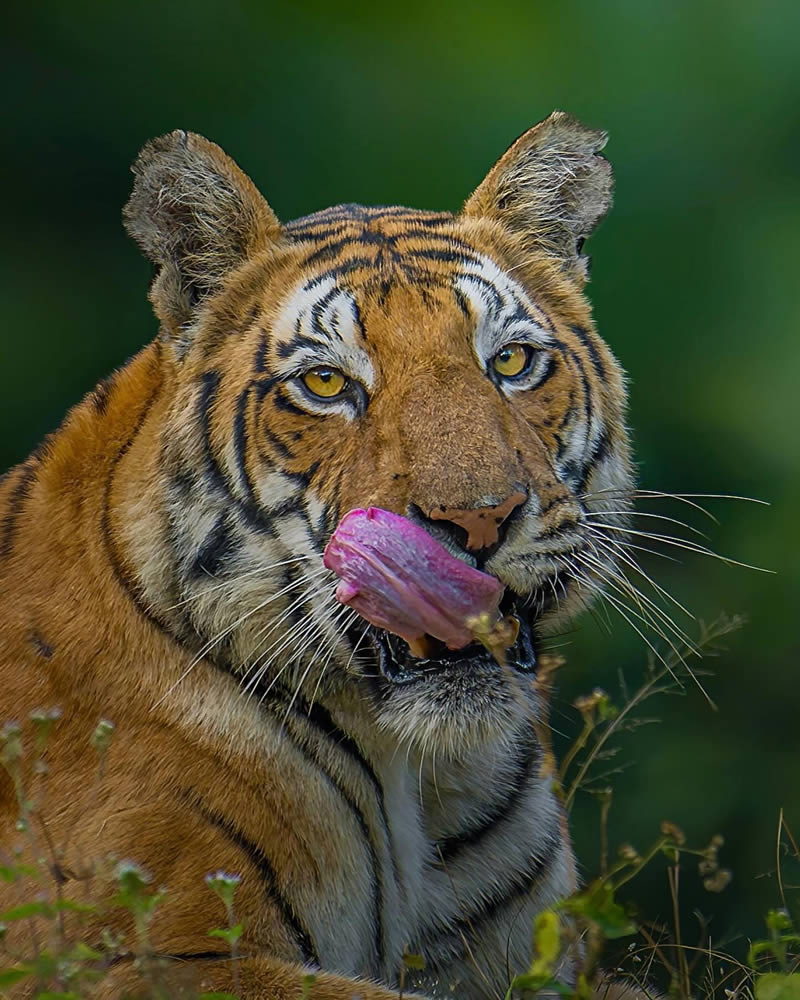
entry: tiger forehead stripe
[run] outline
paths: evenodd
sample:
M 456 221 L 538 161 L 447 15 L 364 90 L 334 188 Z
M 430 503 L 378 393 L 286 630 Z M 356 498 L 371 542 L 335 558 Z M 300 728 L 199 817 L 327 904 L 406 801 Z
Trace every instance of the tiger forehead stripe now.
M 379 208 L 346 205 L 288 224 L 287 229 L 293 240 L 308 245 L 308 253 L 302 261 L 302 267 L 313 271 L 307 282 L 309 288 L 333 278 L 346 280 L 349 287 L 368 285 L 378 289 L 389 286 L 399 279 L 408 285 L 447 285 L 453 267 L 477 266 L 481 257 L 471 244 L 458 236 L 453 228 L 454 217 L 446 213 L 422 212 L 401 207 Z
M 364 348 L 366 338 L 358 304 L 352 292 L 337 285 L 333 276 L 315 284 L 301 283 L 292 291 L 281 309 L 274 327 L 274 348 L 277 372 L 287 374 L 318 364 L 326 364 L 341 368 L 370 388 L 375 384 L 374 368 Z
M 552 322 L 544 310 L 532 301 L 522 286 L 512 278 L 488 257 L 480 254 L 477 262 L 461 270 L 454 278 L 453 288 L 473 319 L 476 353 L 484 360 L 515 339 L 543 347 L 558 347 Z

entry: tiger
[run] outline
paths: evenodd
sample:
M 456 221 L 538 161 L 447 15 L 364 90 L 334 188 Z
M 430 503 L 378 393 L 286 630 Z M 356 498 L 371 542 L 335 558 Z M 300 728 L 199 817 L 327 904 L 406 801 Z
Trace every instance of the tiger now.
M 149 296 L 160 328 L 154 340 L 74 406 L 60 427 L 0 483 L 0 719 L 17 718 L 30 745 L 32 712 L 58 706 L 46 749 L 48 793 L 41 807 L 50 842 L 60 846 L 57 877 L 66 897 L 88 870 L 102 899 L 116 891 L 109 858 L 134 860 L 166 894 L 148 931 L 172 997 L 187 989 L 234 993 L 243 1000 L 386 1000 L 403 996 L 501 997 L 531 959 L 531 922 L 542 909 L 575 891 L 579 882 L 565 812 L 548 763 L 545 698 L 535 679 L 543 640 L 592 603 L 624 547 L 588 528 L 598 511 L 611 528 L 634 484 L 623 369 L 596 330 L 585 290 L 590 267 L 583 243 L 611 207 L 613 181 L 603 133 L 558 110 L 518 137 L 456 213 L 343 204 L 282 224 L 249 177 L 213 142 L 181 130 L 147 142 L 138 157 L 124 224 L 155 270 Z M 465 563 L 497 578 L 504 587 L 501 609 L 521 626 L 503 667 L 478 643 L 454 651 L 434 644 L 421 659 L 398 637 L 371 625 L 334 598 L 335 578 L 322 562 L 324 548 L 345 512 L 373 506 L 404 515 Z M 207 936 L 221 915 L 204 877 L 213 870 L 237 873 L 236 916 L 243 928 L 235 964 L 224 941 Z M 142 995 L 141 969 L 124 946 L 92 993 L 99 998 Z M 15 785 L 0 769 L 0 842 L 7 857 L 18 840 Z M 101 774 L 88 738 L 102 717 L 115 726 Z M 115 916 L 85 917 L 89 945 Z M 577 958 L 567 956 L 560 978 L 574 981 Z M 0 884 L 0 911 L 20 888 Z M 131 941 L 124 913 L 117 931 Z

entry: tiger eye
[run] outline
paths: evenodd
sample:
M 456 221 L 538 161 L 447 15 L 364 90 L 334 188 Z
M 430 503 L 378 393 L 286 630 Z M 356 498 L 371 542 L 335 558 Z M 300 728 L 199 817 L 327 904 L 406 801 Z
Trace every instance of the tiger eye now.
M 510 344 L 496 354 L 492 360 L 492 366 L 495 372 L 504 377 L 514 377 L 522 373 L 528 365 L 530 357 L 530 349 L 527 345 L 519 344 Z
M 305 372 L 302 376 L 302 380 L 307 389 L 315 395 L 324 398 L 331 398 L 339 395 L 347 388 L 348 381 L 345 375 L 337 369 L 325 367 L 318 367 Z

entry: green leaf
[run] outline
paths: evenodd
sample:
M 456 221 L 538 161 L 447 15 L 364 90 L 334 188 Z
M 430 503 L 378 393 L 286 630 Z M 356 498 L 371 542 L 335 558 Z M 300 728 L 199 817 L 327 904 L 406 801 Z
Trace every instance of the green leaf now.
M 614 939 L 634 934 L 637 929 L 635 924 L 630 918 L 622 905 L 615 900 L 613 887 L 606 881 L 598 880 L 590 885 L 585 891 L 567 899 L 561 906 L 568 912 L 595 924 L 607 939 Z
M 425 960 L 423 956 L 416 954 L 407 953 L 403 955 L 403 963 L 408 969 L 417 970 L 424 970 L 425 966 Z
M 515 977 L 512 982 L 511 987 L 511 991 L 528 990 L 537 992 L 550 983 L 551 979 L 550 975 L 538 975 L 530 973 L 525 973 Z
M 89 946 L 83 942 L 78 942 L 69 953 L 69 958 L 73 961 L 91 961 L 103 958 L 103 954 L 99 951 Z
M 534 945 L 539 960 L 549 968 L 552 968 L 560 953 L 560 923 L 557 914 L 552 910 L 545 910 L 537 916 L 534 925 Z
M 20 864 L 14 866 L 0 865 L 0 879 L 6 882 L 13 882 L 23 876 L 34 878 L 38 878 L 40 873 L 36 868 Z
M 769 973 L 757 977 L 755 984 L 755 994 L 756 1000 L 800 1000 L 800 973 L 789 974 L 777 973 Z
M 243 925 L 239 923 L 230 928 L 215 928 L 208 931 L 208 936 L 223 939 L 230 945 L 234 945 L 240 938 L 243 930 Z
M 55 909 L 51 903 L 40 901 L 31 902 L 20 904 L 0 914 L 0 922 L 5 923 L 37 916 L 41 916 L 52 919 L 55 914 Z
M 28 969 L 21 967 L 15 967 L 4 970 L 0 970 L 0 987 L 8 987 L 18 982 L 27 977 L 30 973 Z
M 85 903 L 67 899 L 58 900 L 51 904 L 56 911 L 65 911 L 83 913 L 96 912 L 98 908 L 96 904 Z
M 786 911 L 782 910 L 770 909 L 767 914 L 766 923 L 769 929 L 778 932 L 792 929 L 791 919 Z

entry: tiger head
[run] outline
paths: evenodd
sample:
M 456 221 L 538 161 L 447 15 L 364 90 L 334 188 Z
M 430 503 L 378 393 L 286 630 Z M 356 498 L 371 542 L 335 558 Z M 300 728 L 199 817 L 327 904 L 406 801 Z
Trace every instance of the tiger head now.
M 148 143 L 134 166 L 135 187 L 125 213 L 127 228 L 157 268 L 150 296 L 161 324 L 160 351 L 168 408 L 160 442 L 161 494 L 157 524 L 128 526 L 139 586 L 167 627 L 198 652 L 238 675 L 243 689 L 257 697 L 334 698 L 354 693 L 379 730 L 404 738 L 472 746 L 523 712 L 541 638 L 589 603 L 620 549 L 613 535 L 598 540 L 587 520 L 601 510 L 610 525 L 632 485 L 623 373 L 594 328 L 584 290 L 588 267 L 582 244 L 611 204 L 610 164 L 598 154 L 607 137 L 557 111 L 515 141 L 456 215 L 389 207 L 337 206 L 282 225 L 252 183 L 218 147 L 198 135 L 176 132 Z M 425 660 L 416 660 L 402 640 L 373 628 L 335 601 L 333 577 L 321 566 L 324 547 L 344 512 L 372 505 L 400 513 L 423 526 L 455 555 L 499 579 L 506 588 L 502 609 L 517 616 L 522 628 L 504 669 L 478 646 L 453 653 L 437 646 Z

